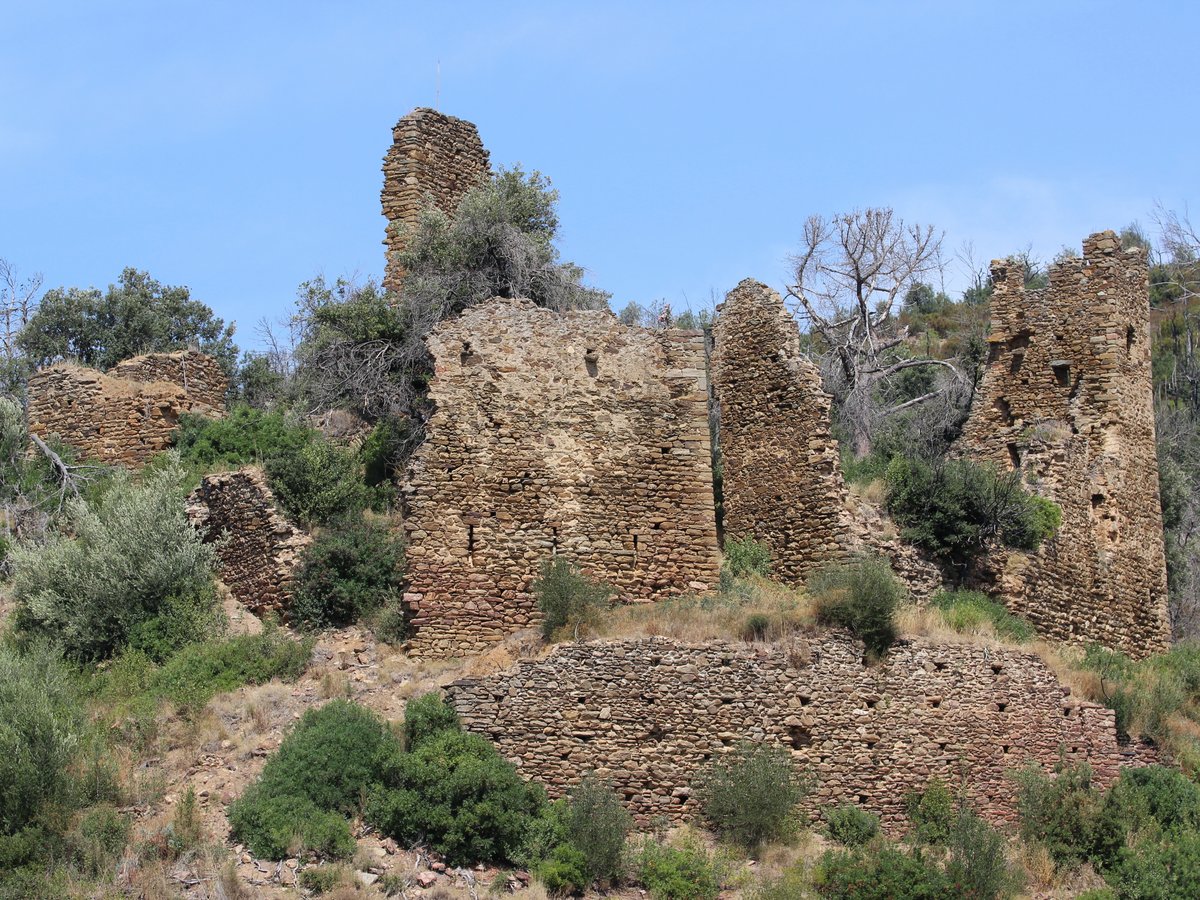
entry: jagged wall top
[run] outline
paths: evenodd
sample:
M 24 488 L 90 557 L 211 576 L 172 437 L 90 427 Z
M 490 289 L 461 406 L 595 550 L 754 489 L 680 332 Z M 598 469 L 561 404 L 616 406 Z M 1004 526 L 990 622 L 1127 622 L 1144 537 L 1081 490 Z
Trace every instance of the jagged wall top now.
M 489 156 L 473 123 L 427 108 L 417 108 L 399 120 L 393 131 L 393 143 L 383 161 L 384 185 L 381 193 L 382 211 L 388 222 L 385 243 L 387 253 L 384 286 L 390 290 L 398 290 L 404 270 L 395 262 L 395 255 L 406 247 L 406 229 L 416 224 L 418 216 L 428 197 L 443 213 L 452 214 L 464 194 L 489 174 Z

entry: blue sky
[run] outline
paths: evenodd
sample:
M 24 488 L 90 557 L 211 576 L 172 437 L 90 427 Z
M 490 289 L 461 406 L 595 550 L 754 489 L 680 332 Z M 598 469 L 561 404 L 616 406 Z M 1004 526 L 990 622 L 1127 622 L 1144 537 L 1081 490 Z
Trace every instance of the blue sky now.
M 179 285 L 239 325 L 239 342 L 255 346 L 254 323 L 287 314 L 298 283 L 315 275 L 381 275 L 380 165 L 395 121 L 414 106 L 433 105 L 439 60 L 441 110 L 476 122 L 494 162 L 541 170 L 560 188 L 563 255 L 582 264 L 618 307 L 631 300 L 699 309 L 749 275 L 780 286 L 807 215 L 889 204 L 904 218 L 944 228 L 950 251 L 970 241 L 980 262 L 1030 245 L 1044 258 L 1095 230 L 1148 220 L 1156 201 L 1177 209 L 1200 198 L 1198 77 L 1191 50 L 1200 29 L 1200 5 L 1189 2 L 1004 2 L 673 3 L 245 2 L 0 2 L 0 255 L 26 273 L 43 272 L 46 285 L 105 286 L 130 264 Z

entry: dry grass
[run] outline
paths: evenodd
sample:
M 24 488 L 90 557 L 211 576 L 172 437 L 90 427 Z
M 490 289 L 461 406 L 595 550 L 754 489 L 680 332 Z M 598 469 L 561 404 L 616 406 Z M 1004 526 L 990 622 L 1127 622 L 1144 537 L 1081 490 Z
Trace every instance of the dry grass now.
M 990 621 L 982 621 L 975 626 L 961 631 L 957 630 L 947 623 L 940 611 L 931 607 L 919 607 L 914 604 L 908 604 L 897 610 L 896 623 L 899 633 L 906 637 L 920 637 L 941 643 L 967 644 L 991 647 L 1009 646 L 1027 649 L 1031 646 L 1008 642 L 996 634 L 995 630 Z
M 811 633 L 816 627 L 814 605 L 809 595 L 758 577 L 738 581 L 731 592 L 695 596 L 687 595 L 650 604 L 633 604 L 615 608 L 596 628 L 594 636 L 609 639 L 624 639 L 642 637 L 667 637 L 689 642 L 756 639 L 770 641 L 784 640 L 796 634 Z

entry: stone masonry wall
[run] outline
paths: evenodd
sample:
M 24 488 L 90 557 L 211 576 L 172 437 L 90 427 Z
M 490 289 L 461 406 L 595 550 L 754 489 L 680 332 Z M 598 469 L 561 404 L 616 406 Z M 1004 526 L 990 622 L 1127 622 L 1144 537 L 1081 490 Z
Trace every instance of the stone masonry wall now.
M 489 156 L 473 124 L 428 108 L 417 108 L 401 119 L 393 129 L 394 141 L 383 162 L 384 184 L 381 195 L 383 215 L 389 220 L 384 243 L 388 252 L 383 286 L 392 291 L 398 291 L 403 272 L 393 256 L 407 245 L 406 229 L 415 225 L 420 212 L 429 198 L 444 213 L 453 214 L 463 195 L 489 174 Z
M 223 415 L 227 380 L 216 361 L 194 350 L 167 354 L 151 354 L 122 362 L 106 373 L 67 363 L 46 367 L 30 377 L 28 385 L 28 414 L 30 430 L 42 438 L 57 436 L 86 457 L 110 464 L 139 466 L 156 453 L 168 448 L 180 413 L 191 412 L 212 416 Z
M 1007 470 L 1020 469 L 1027 487 L 1061 505 L 1064 520 L 1058 535 L 1033 554 L 999 552 L 989 557 L 978 576 L 985 586 L 1050 638 L 1079 643 L 1097 642 L 1139 657 L 1164 649 L 1169 641 L 1165 564 L 1152 406 L 1147 261 L 1141 249 L 1123 250 L 1116 235 L 1108 230 L 1085 239 L 1082 256 L 1052 265 L 1047 289 L 1026 291 L 1020 266 L 1012 261 L 994 261 L 988 365 L 960 443 L 961 451 Z
M 589 770 L 610 780 L 642 823 L 659 814 L 678 820 L 696 812 L 691 786 L 706 763 L 744 740 L 782 744 L 818 781 L 807 808 L 852 802 L 880 815 L 889 831 L 904 824 L 904 795 L 936 776 L 952 784 L 965 783 L 971 800 L 986 818 L 999 822 L 1015 820 L 1013 770 L 1032 760 L 1049 769 L 1063 752 L 1069 761 L 1089 761 L 1101 786 L 1113 782 L 1121 765 L 1141 764 L 1154 758 L 1146 748 L 1118 746 L 1113 711 L 1074 699 L 1037 655 L 1017 650 L 913 641 L 894 646 L 883 664 L 864 667 L 862 643 L 836 632 L 791 644 L 685 643 L 659 638 L 559 645 L 547 658 L 520 661 L 505 672 L 455 682 L 447 693 L 467 729 L 490 738 L 524 775 L 544 783 L 553 797 L 561 796 Z
M 542 560 L 558 552 L 576 561 L 588 575 L 613 585 L 622 599 L 642 601 L 716 584 L 718 571 L 703 342 L 700 332 L 623 327 L 609 311 L 557 313 L 527 302 L 496 299 L 440 324 L 426 341 L 436 366 L 428 394 L 437 408 L 427 425 L 427 438 L 414 457 L 404 491 L 410 607 L 414 629 L 413 652 L 428 655 L 460 655 L 478 650 L 540 619 L 530 588 Z
M 238 470 L 207 475 L 188 499 L 188 516 L 207 542 L 218 541 L 219 576 L 236 599 L 257 615 L 273 612 L 285 614 L 290 605 L 291 589 L 300 553 L 311 541 L 310 535 L 292 524 L 279 512 L 263 471 L 254 466 Z
M 713 382 L 720 410 L 720 440 L 723 464 L 724 531 L 731 537 L 753 536 L 771 550 L 776 575 L 787 581 L 802 580 L 809 572 L 849 554 L 852 545 L 845 484 L 841 474 L 838 447 L 830 432 L 830 400 L 823 390 L 819 370 L 801 354 L 798 328 L 779 295 L 764 284 L 747 278 L 729 293 L 718 310 L 714 331 Z

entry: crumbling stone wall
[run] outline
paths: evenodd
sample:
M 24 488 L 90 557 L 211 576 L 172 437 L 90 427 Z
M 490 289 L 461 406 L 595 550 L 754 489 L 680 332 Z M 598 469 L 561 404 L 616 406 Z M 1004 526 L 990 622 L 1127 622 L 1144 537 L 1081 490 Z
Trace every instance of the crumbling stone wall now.
M 730 291 L 718 309 L 714 331 L 713 380 L 720 411 L 720 442 L 723 464 L 724 531 L 732 537 L 753 536 L 771 551 L 776 576 L 789 581 L 801 580 L 809 573 L 850 553 L 852 543 L 845 484 L 841 473 L 838 446 L 830 431 L 830 398 L 824 393 L 818 369 L 801 354 L 798 328 L 777 292 L 759 282 L 747 278 Z
M 187 509 L 189 517 L 206 542 L 218 542 L 219 576 L 236 599 L 257 615 L 273 612 L 284 614 L 290 606 L 291 590 L 300 554 L 311 541 L 311 536 L 291 523 L 280 513 L 263 471 L 256 467 L 246 467 L 239 470 L 206 475 L 188 499 Z
M 1140 657 L 1165 648 L 1169 641 L 1165 564 L 1152 401 L 1147 260 L 1142 249 L 1123 250 L 1115 233 L 1106 230 L 1084 240 L 1082 257 L 1063 260 L 1050 268 L 1048 288 L 1026 291 L 1019 263 L 994 260 L 988 364 L 959 447 L 971 456 L 1021 473 L 1026 486 L 1061 505 L 1064 520 L 1059 534 L 1032 555 L 1000 552 L 989 557 L 979 575 L 985 586 L 1050 638 L 1080 643 L 1096 642 Z
M 466 728 L 489 738 L 526 776 L 542 782 L 557 798 L 589 770 L 610 781 L 642 823 L 657 815 L 684 819 L 697 809 L 691 788 L 706 763 L 744 740 L 779 743 L 817 777 L 816 790 L 805 803 L 811 811 L 828 804 L 855 803 L 881 816 L 886 827 L 895 831 L 904 825 L 904 795 L 936 776 L 952 784 L 964 783 L 972 803 L 993 822 L 1015 821 L 1015 787 L 1010 774 L 1031 759 L 1049 770 L 1064 752 L 1067 761 L 1089 761 L 1101 786 L 1111 784 L 1122 765 L 1143 763 L 1153 758 L 1146 748 L 1118 746 L 1113 711 L 1075 699 L 1037 655 L 1019 650 L 913 640 L 894 646 L 883 664 L 864 667 L 862 643 L 835 631 L 807 641 L 776 645 L 717 642 L 694 644 L 662 639 L 563 644 L 542 660 L 521 660 L 505 672 L 455 682 L 447 692 Z
M 384 243 L 388 253 L 383 287 L 393 291 L 398 290 L 403 273 L 394 256 L 407 245 L 406 230 L 416 224 L 419 213 L 429 200 L 445 213 L 452 214 L 465 193 L 489 174 L 489 156 L 473 124 L 428 108 L 417 108 L 399 120 L 393 131 L 394 141 L 383 162 L 384 184 L 381 195 L 383 215 L 389 220 Z
M 137 466 L 170 446 L 171 436 L 183 411 L 212 416 L 223 415 L 227 380 L 218 363 L 207 355 L 191 350 L 165 354 L 151 354 L 124 361 L 105 373 L 68 363 L 49 366 L 30 377 L 28 384 L 28 414 L 30 431 L 44 438 L 56 436 L 88 458 L 111 464 Z
M 525 301 L 496 299 L 440 324 L 426 341 L 436 369 L 428 393 L 437 410 L 428 422 L 426 440 L 414 457 L 404 491 L 410 604 L 416 654 L 455 655 L 476 651 L 540 619 L 530 588 L 542 560 L 558 552 L 576 561 L 588 575 L 613 585 L 623 599 L 641 601 L 715 585 L 718 574 L 703 338 L 699 332 L 624 327 L 608 310 L 556 313 Z

